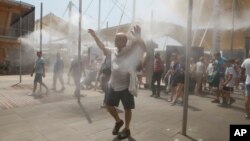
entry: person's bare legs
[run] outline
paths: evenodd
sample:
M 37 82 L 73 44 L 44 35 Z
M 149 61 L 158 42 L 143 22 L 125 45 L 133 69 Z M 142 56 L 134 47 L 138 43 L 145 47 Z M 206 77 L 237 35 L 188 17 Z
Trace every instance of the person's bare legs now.
M 60 74 L 59 76 L 59 80 L 61 84 L 62 88 L 61 90 L 64 90 L 65 88 L 63 77 L 63 74 Z
M 169 99 L 168 100 L 170 103 L 172 101 L 176 91 L 176 87 L 172 86 L 171 87 L 171 94 Z
M 129 129 L 129 127 L 131 120 L 132 116 L 132 112 L 130 108 L 129 110 L 125 110 L 125 129 Z
M 176 95 L 173 101 L 173 103 L 174 105 L 182 93 L 183 88 L 183 84 L 179 83 L 178 85 L 177 83 L 176 94 Z
M 53 76 L 53 81 L 52 90 L 56 90 L 57 77 L 57 74 L 54 73 Z
M 246 116 L 250 117 L 248 116 L 250 116 L 249 110 L 250 100 L 250 96 L 245 96 L 245 110 Z
M 106 105 L 106 107 L 111 116 L 115 119 L 116 123 L 119 123 L 121 119 L 120 118 L 116 109 L 114 106 L 110 106 Z M 126 116 L 126 113 L 125 114 Z
M 32 94 L 34 94 L 36 92 L 37 86 L 37 82 L 34 82 L 33 90 Z
M 46 87 L 45 83 L 41 82 L 40 84 L 44 87 L 46 88 L 46 94 L 48 94 L 48 90 L 49 92 L 47 85 Z

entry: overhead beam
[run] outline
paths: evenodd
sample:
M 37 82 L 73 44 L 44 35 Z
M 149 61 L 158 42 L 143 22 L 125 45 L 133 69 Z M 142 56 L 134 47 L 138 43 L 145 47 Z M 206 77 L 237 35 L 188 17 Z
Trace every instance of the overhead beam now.
M 6 35 L 9 31 L 11 23 L 12 16 L 12 12 L 10 10 L 7 15 L 7 19 L 5 25 L 6 28 L 4 30 L 4 35 Z
M 1 5 L 0 10 L 0 11 L 7 12 L 11 11 L 13 13 L 20 14 L 22 10 L 22 9 L 15 7 L 10 7 L 12 8 L 6 7 L 2 7 Z

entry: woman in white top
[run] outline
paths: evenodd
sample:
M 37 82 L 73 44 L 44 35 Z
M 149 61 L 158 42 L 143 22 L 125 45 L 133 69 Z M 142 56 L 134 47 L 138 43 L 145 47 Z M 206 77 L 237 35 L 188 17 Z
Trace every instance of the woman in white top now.
M 225 80 L 222 85 L 223 85 L 223 97 L 224 95 L 222 106 L 230 105 L 236 101 L 234 99 L 230 97 L 230 94 L 234 91 L 234 87 L 236 83 L 237 75 L 235 70 L 233 66 L 234 62 L 234 60 L 229 60 L 227 63 L 227 65 L 225 73 Z

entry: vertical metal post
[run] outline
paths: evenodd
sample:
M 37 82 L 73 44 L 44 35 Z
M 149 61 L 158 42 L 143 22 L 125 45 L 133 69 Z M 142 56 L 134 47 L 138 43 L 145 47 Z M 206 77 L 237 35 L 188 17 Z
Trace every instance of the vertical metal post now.
M 107 20 L 106 25 L 106 29 L 108 29 L 109 28 L 109 24 Z M 108 47 L 108 38 L 106 41 L 106 47 Z
M 40 19 L 40 52 L 42 52 L 42 30 L 43 16 L 42 18 L 43 14 L 43 4 L 41 1 L 41 6 Z
M 69 18 L 68 21 L 69 19 L 68 24 L 68 44 L 67 49 L 69 54 L 72 55 L 73 55 L 72 52 L 71 46 L 72 42 L 71 34 L 72 36 L 71 27 L 72 13 L 72 8 L 73 4 L 71 0 L 69 3 L 68 9 L 69 7 L 69 16 L 68 14 Z
M 41 6 L 40 19 L 40 51 L 42 54 L 42 31 L 43 17 L 43 4 L 41 1 Z M 40 83 L 40 92 L 42 92 L 42 86 Z
M 150 29 L 150 33 L 151 35 L 150 36 L 152 40 L 153 28 L 153 20 L 154 14 L 152 9 L 151 14 L 151 18 Z
M 20 42 L 19 55 L 20 58 L 19 63 L 20 67 L 19 65 L 19 74 L 20 78 L 19 79 L 19 83 L 23 82 L 22 81 L 22 43 L 20 38 Z M 20 25 L 19 31 L 20 29 L 19 33 L 20 31 L 20 37 L 22 37 L 22 11 L 20 15 L 20 18 L 19 23 L 20 21 L 19 25 L 20 23 L 19 27 Z M 21 4 L 21 0 L 20 2 L 20 6 L 23 6 Z
M 218 0 L 214 0 L 213 7 L 213 24 L 214 24 L 212 40 L 212 46 L 213 50 L 212 48 L 213 53 L 216 53 L 220 51 L 220 30 L 219 32 L 220 28 L 219 30 L 220 24 L 220 12 L 219 14 L 220 1 Z
M 101 0 L 99 0 L 98 13 L 98 32 L 100 30 L 100 26 L 101 18 Z
M 132 23 L 136 22 L 135 21 L 135 17 L 136 9 L 136 0 L 133 0 L 133 12 Z
M 82 14 L 82 0 L 79 0 L 79 26 L 78 41 L 78 67 L 79 71 L 78 74 L 79 72 L 79 77 L 78 81 L 79 81 L 76 87 L 77 87 L 78 91 L 77 90 L 78 94 L 78 102 L 80 102 L 80 85 L 81 69 L 82 69 L 81 66 L 81 30 Z
M 189 75 L 190 58 L 189 60 L 190 56 L 191 43 L 192 37 L 192 14 L 193 4 L 193 0 L 189 0 L 188 7 L 188 14 L 187 25 L 186 42 L 186 54 L 185 71 L 185 79 L 184 96 L 183 114 L 182 132 L 183 135 L 186 136 L 187 123 L 188 113 L 188 101 L 189 83 Z
M 234 24 L 235 14 L 236 4 L 235 0 L 232 0 L 232 22 L 231 37 L 231 44 L 230 42 L 231 46 L 230 51 L 231 57 L 233 57 L 233 53 L 234 39 Z

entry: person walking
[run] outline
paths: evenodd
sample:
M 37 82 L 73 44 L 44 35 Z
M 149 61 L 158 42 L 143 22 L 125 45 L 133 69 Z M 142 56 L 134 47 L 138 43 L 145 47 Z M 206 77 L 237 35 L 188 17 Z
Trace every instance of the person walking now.
M 245 59 L 242 64 L 241 66 L 242 68 L 242 76 L 246 76 L 245 83 L 245 118 L 250 119 L 250 113 L 249 109 L 250 105 L 250 57 L 246 59 Z
M 63 92 L 65 89 L 63 77 L 64 67 L 64 62 L 61 58 L 61 57 L 60 53 L 57 53 L 56 56 L 56 61 L 54 65 L 53 78 L 53 83 L 52 90 L 56 91 L 56 86 L 58 78 L 60 82 L 62 87 L 60 91 Z
M 220 101 L 219 97 L 221 96 L 222 92 L 222 84 L 224 80 L 225 70 L 225 65 L 226 59 L 222 57 L 220 52 L 216 53 L 214 55 L 215 62 L 214 60 L 214 67 L 213 74 L 214 72 L 213 76 L 214 74 L 213 78 L 214 77 L 211 83 L 211 86 L 216 88 L 216 98 L 212 101 L 210 102 L 215 103 L 220 103 Z M 222 101 L 223 103 L 225 99 L 222 99 Z
M 37 84 L 38 82 L 41 86 L 45 87 L 46 91 L 45 95 L 46 94 L 50 93 L 49 92 L 49 90 L 45 83 L 42 81 L 42 77 L 45 77 L 45 67 L 44 63 L 45 64 L 43 59 L 42 56 L 42 52 L 37 52 L 37 59 L 35 63 L 35 65 L 31 73 L 31 77 L 33 77 L 34 72 L 35 73 L 34 82 L 33 90 L 31 96 L 41 96 L 41 94 L 38 95 L 35 93 L 37 88 Z
M 82 76 L 82 72 L 83 72 L 85 76 L 85 72 L 83 66 L 83 62 L 82 60 L 78 60 L 78 58 L 76 55 L 71 63 L 70 68 L 68 74 L 68 76 L 72 75 L 74 82 L 76 89 L 75 87 L 74 95 L 78 98 L 78 102 L 80 102 L 80 91 L 81 89 L 80 80 Z M 81 64 L 78 64 L 79 63 Z

